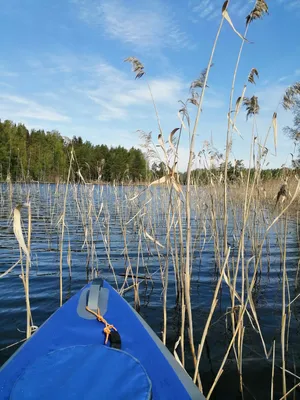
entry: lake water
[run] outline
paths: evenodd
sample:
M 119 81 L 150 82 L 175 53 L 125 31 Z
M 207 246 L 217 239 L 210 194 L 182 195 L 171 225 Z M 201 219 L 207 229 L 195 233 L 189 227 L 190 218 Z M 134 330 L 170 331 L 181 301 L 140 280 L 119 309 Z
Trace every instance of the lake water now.
M 162 303 L 162 288 L 158 258 L 154 246 L 139 233 L 140 226 L 136 221 L 143 219 L 146 228 L 155 227 L 156 238 L 164 244 L 166 223 L 165 218 L 166 202 L 158 196 L 147 204 L 148 195 L 142 194 L 137 201 L 127 201 L 144 189 L 140 187 L 78 186 L 69 187 L 65 220 L 66 224 L 63 260 L 63 296 L 64 302 L 85 285 L 92 274 L 99 274 L 116 287 L 107 254 L 114 269 L 119 287 L 123 283 L 125 269 L 131 263 L 134 272 L 138 264 L 140 275 L 152 274 L 153 283 L 145 281 L 140 284 L 141 314 L 160 338 L 163 324 Z M 20 256 L 18 244 L 13 233 L 12 210 L 17 204 L 26 202 L 29 196 L 32 212 L 32 263 L 30 275 L 30 299 L 34 325 L 40 326 L 59 306 L 59 243 L 65 187 L 53 185 L 26 185 L 16 184 L 12 188 L 3 183 L 0 187 L 0 275 L 16 262 Z M 275 400 L 282 396 L 281 350 L 280 339 L 282 292 L 282 256 L 280 248 L 280 233 L 278 229 L 271 232 L 263 253 L 261 268 L 253 293 L 253 297 L 266 346 L 270 351 L 274 338 L 276 342 L 275 375 Z M 193 242 L 195 248 L 191 286 L 191 295 L 196 347 L 200 340 L 209 311 L 217 279 L 214 247 L 210 214 L 205 207 L 198 215 L 194 206 L 193 213 Z M 0 364 L 4 363 L 19 346 L 6 347 L 24 339 L 26 327 L 26 314 L 24 293 L 19 264 L 13 271 L 0 280 Z M 259 334 L 246 322 L 243 355 L 244 399 L 270 399 L 272 356 L 266 361 Z M 206 341 L 200 368 L 205 394 L 213 382 L 231 338 L 226 313 L 231 304 L 228 289 L 222 284 L 218 305 Z M 290 215 L 288 225 L 286 262 L 290 299 L 294 299 L 300 292 L 297 273 L 299 257 L 299 246 L 296 219 Z M 169 257 L 168 319 L 167 344 L 172 353 L 180 332 L 180 310 L 176 303 L 175 279 L 173 260 Z M 287 369 L 300 376 L 300 347 L 299 343 L 300 321 L 300 296 L 291 306 Z M 221 378 L 212 398 L 219 399 L 240 399 L 239 378 L 234 355 L 231 351 Z M 236 255 L 234 228 L 230 227 L 229 240 L 233 247 L 232 256 Z M 299 381 L 287 373 L 287 385 L 290 389 Z M 134 300 L 134 292 L 130 290 L 123 295 L 132 305 Z M 27 229 L 27 208 L 22 209 L 25 233 Z M 72 257 L 72 276 L 70 279 L 67 258 Z M 124 235 L 125 229 L 128 258 L 124 256 Z M 195 204 L 202 203 L 201 194 L 194 200 Z M 192 371 L 190 357 L 186 365 L 188 371 Z M 294 398 L 300 398 L 300 392 L 294 391 Z M 248 251 L 251 256 L 251 244 L 249 239 Z M 165 250 L 161 248 L 161 258 Z

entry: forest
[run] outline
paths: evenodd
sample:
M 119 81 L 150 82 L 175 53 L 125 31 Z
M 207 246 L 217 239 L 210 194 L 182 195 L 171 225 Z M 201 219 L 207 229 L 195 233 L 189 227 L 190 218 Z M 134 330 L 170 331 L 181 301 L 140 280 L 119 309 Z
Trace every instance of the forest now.
M 8 178 L 14 181 L 32 181 L 49 182 L 66 181 L 70 162 L 71 148 L 75 149 L 71 180 L 80 181 L 82 178 L 87 181 L 111 182 L 116 181 L 140 182 L 145 181 L 147 172 L 147 163 L 142 151 L 133 147 L 128 150 L 120 146 L 110 148 L 106 145 L 94 145 L 88 141 L 83 141 L 81 137 L 66 138 L 57 131 L 29 130 L 22 124 L 16 124 L 7 120 L 2 123 L 0 119 L 0 180 L 4 181 Z
M 109 182 L 142 183 L 158 179 L 167 174 L 167 168 L 163 162 L 148 160 L 141 150 L 133 147 L 128 150 L 122 146 L 110 147 L 104 144 L 100 145 L 94 145 L 89 141 L 84 141 L 80 136 L 71 138 L 62 136 L 58 131 L 28 130 L 25 125 L 6 120 L 1 123 L 0 119 L 0 181 L 8 180 L 23 182 L 37 181 L 42 182 L 66 182 L 70 163 L 71 148 L 74 150 L 74 157 L 71 180 L 78 182 L 82 181 L 91 182 Z M 199 184 L 209 184 L 212 179 L 221 180 L 224 173 L 225 164 L 221 162 L 216 167 L 197 169 L 192 170 L 192 182 Z M 228 181 L 243 183 L 243 177 L 246 176 L 247 171 L 242 160 L 237 160 L 228 163 Z M 298 172 L 298 164 L 292 168 L 262 169 L 261 174 L 261 180 L 279 179 Z M 186 184 L 186 172 L 178 172 L 178 178 L 182 184 Z M 250 176 L 254 176 L 254 168 Z

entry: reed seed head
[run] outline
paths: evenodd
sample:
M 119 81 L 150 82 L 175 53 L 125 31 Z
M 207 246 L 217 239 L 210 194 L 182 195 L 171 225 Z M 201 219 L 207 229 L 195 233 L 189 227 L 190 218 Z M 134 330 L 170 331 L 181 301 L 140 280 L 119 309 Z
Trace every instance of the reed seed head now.
M 255 79 L 255 77 L 259 78 L 259 74 L 257 69 L 256 68 L 252 68 L 248 76 L 248 82 L 253 83 L 251 84 L 256 84 Z
M 292 108 L 296 103 L 297 98 L 300 94 L 300 82 L 297 82 L 293 84 L 294 85 L 288 87 L 283 97 L 283 101 L 282 103 L 285 110 L 288 110 Z
M 250 24 L 253 21 L 257 19 L 262 19 L 266 13 L 267 15 L 268 13 L 268 6 L 265 0 L 256 0 L 256 1 L 255 5 L 253 9 L 250 13 L 246 18 L 246 25 Z
M 199 104 L 199 95 L 196 91 L 192 90 L 191 95 L 192 95 L 191 98 L 190 97 L 187 101 L 190 103 L 195 104 L 193 105 L 198 106 Z
M 260 107 L 258 103 L 258 97 L 254 96 L 250 97 L 252 98 L 244 97 L 243 101 L 243 105 L 245 106 L 247 113 L 247 120 L 249 116 L 252 116 L 258 114 L 259 112 Z
M 138 79 L 142 77 L 145 73 L 143 64 L 135 57 L 129 57 L 125 59 L 124 62 L 130 62 L 132 66 L 132 70 L 136 75 L 135 79 Z
M 200 74 L 199 78 L 195 80 L 191 83 L 190 90 L 192 91 L 196 88 L 203 88 L 205 80 L 205 79 L 207 72 L 207 68 L 204 68 Z M 211 68 L 213 65 L 214 64 L 211 64 Z M 208 87 L 208 85 L 205 86 Z

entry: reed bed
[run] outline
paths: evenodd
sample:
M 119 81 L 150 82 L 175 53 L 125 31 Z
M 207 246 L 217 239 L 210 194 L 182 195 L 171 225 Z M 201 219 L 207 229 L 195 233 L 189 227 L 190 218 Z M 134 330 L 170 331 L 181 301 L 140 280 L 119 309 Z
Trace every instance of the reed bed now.
M 246 20 L 246 28 L 243 35 L 237 32 L 231 20 L 229 0 L 223 4 L 220 21 L 207 67 L 191 87 L 191 97 L 182 103 L 178 113 L 180 124 L 167 136 L 162 130 L 157 108 L 149 86 L 159 130 L 158 139 L 153 139 L 150 134 L 143 134 L 144 147 L 150 158 L 159 160 L 165 164 L 166 175 L 153 182 L 132 186 L 123 184 L 101 185 L 86 183 L 83 178 L 81 183 L 75 183 L 69 178 L 77 173 L 71 151 L 68 182 L 54 185 L 37 183 L 15 184 L 8 182 L 0 186 L 0 209 L 1 221 L 8 221 L 7 229 L 13 229 L 20 248 L 12 251 L 17 262 L 0 272 L 1 283 L 20 275 L 23 284 L 26 304 L 26 338 L 36 329 L 35 315 L 30 302 L 30 278 L 51 274 L 59 279 L 56 307 L 61 306 L 70 294 L 66 289 L 66 283 L 77 279 L 79 272 L 88 281 L 101 276 L 105 278 L 147 318 L 147 308 L 155 297 L 155 313 L 159 315 L 159 324 L 155 326 L 156 331 L 207 398 L 221 398 L 228 388 L 228 377 L 232 380 L 231 396 L 236 390 L 237 398 L 257 398 L 248 372 L 265 367 L 269 379 L 263 381 L 263 398 L 288 398 L 291 394 L 295 398 L 300 379 L 296 372 L 299 353 L 295 331 L 298 327 L 299 227 L 299 181 L 296 175 L 283 181 L 262 181 L 261 172 L 268 156 L 267 141 L 272 133 L 276 150 L 277 139 L 277 109 L 270 117 L 270 129 L 256 137 L 256 121 L 259 117 L 259 98 L 246 96 L 247 85 L 253 85 L 259 74 L 255 68 L 251 69 L 243 88 L 236 88 L 236 78 L 241 57 L 252 22 L 263 17 L 269 11 L 265 0 L 257 0 Z M 192 173 L 195 159 L 195 137 L 201 124 L 202 107 L 215 52 L 224 23 L 228 23 L 241 40 L 229 96 L 229 104 L 224 176 L 217 176 L 207 164 L 208 186 L 194 180 Z M 231 155 L 232 135 L 239 130 L 236 126 L 237 116 L 243 108 L 252 125 L 252 139 L 249 151 L 249 171 L 230 183 L 227 172 Z M 180 182 L 177 169 L 179 144 L 182 135 L 189 133 L 190 154 L 185 185 Z M 298 85 L 293 85 L 283 95 L 283 107 L 290 108 L 298 94 Z M 145 70 L 141 62 L 132 56 L 125 60 L 132 64 L 137 79 L 145 79 Z M 57 262 L 46 267 L 39 264 L 39 253 L 51 250 Z M 192 125 L 188 107 L 196 107 L 196 117 Z M 236 90 L 243 94 L 233 104 Z M 293 238 L 296 245 L 292 254 L 290 243 Z M 35 229 L 37 225 L 43 237 L 39 237 Z M 273 315 L 271 324 L 266 309 Z M 27 212 L 19 206 L 25 203 Z M 201 156 L 213 157 L 211 153 Z
M 230 371 L 234 362 L 240 379 L 238 386 L 241 393 L 246 389 L 242 370 L 247 369 L 249 354 L 255 354 L 255 362 L 265 363 L 272 370 L 272 356 L 277 381 L 279 367 L 283 368 L 282 378 L 290 372 L 295 336 L 291 330 L 295 329 L 298 297 L 296 286 L 298 270 L 292 257 L 293 268 L 289 268 L 287 262 L 288 241 L 292 235 L 297 236 L 298 226 L 293 209 L 288 213 L 283 204 L 274 211 L 274 200 L 254 196 L 244 231 L 243 249 L 239 235 L 243 229 L 244 198 L 236 196 L 236 188 L 230 187 L 228 198 L 228 250 L 223 258 L 223 204 L 222 185 L 204 187 L 192 186 L 193 204 L 191 211 L 192 264 L 190 297 L 194 328 L 195 354 L 190 349 L 184 290 L 185 279 L 184 270 L 186 218 L 177 195 L 168 185 L 150 187 L 108 186 L 70 184 L 49 185 L 29 185 L 2 186 L 2 199 L 13 198 L 12 208 L 3 200 L 2 217 L 13 212 L 15 204 L 26 201 L 31 195 L 32 244 L 30 272 L 22 267 L 22 260 L 0 276 L 9 280 L 20 274 L 23 282 L 30 276 L 39 278 L 47 274 L 58 276 L 63 283 L 62 290 L 57 291 L 57 306 L 68 298 L 65 288 L 66 281 L 77 279 L 79 270 L 86 277 L 86 281 L 102 276 L 109 281 L 143 314 L 152 295 L 158 301 L 161 316 L 158 334 L 170 349 L 174 351 L 179 362 L 188 370 L 205 394 L 209 394 L 208 382 L 200 376 L 207 374 L 209 342 L 221 333 L 222 339 L 216 349 L 210 350 L 214 369 L 218 358 L 221 367 L 212 386 L 215 391 L 228 362 Z M 276 337 L 276 347 L 270 335 L 270 327 L 263 325 L 260 301 L 272 301 L 272 295 L 277 296 L 274 317 L 278 324 L 272 332 Z M 49 267 L 33 259 L 45 250 L 40 248 L 41 238 L 34 234 L 35 226 L 40 225 L 47 240 L 46 248 L 57 255 L 57 263 Z M 28 243 L 28 212 L 21 208 L 24 239 L 24 243 Z M 277 273 L 277 286 L 281 285 L 281 293 L 270 284 L 270 293 L 264 296 L 259 293 L 262 285 L 268 292 L 268 281 L 273 279 Z M 28 335 L 35 330 L 34 312 L 28 311 Z M 62 212 L 64 213 L 65 235 L 61 231 Z M 176 312 L 176 330 L 170 320 Z M 288 386 L 285 390 L 290 390 L 290 382 L 295 386 L 294 380 L 287 378 Z M 25 287 L 26 299 L 30 297 L 29 285 Z M 82 263 L 78 263 L 78 253 L 83 256 Z M 201 290 L 202 273 L 206 277 Z M 277 312 L 281 296 L 281 314 Z M 59 262 L 62 254 L 62 270 Z M 225 357 L 220 361 L 222 350 Z M 273 262 L 278 266 L 274 272 Z

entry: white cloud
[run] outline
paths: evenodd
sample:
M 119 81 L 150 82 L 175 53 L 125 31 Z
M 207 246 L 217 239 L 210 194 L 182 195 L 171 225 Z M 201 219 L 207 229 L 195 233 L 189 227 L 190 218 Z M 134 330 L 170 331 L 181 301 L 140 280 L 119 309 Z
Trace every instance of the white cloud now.
M 217 18 L 221 18 L 221 13 L 222 3 L 217 0 L 192 0 L 189 4 L 190 8 L 192 12 L 196 18 L 194 18 L 194 22 L 196 22 L 200 19 L 205 19 L 209 21 Z M 229 5 L 228 11 L 230 15 L 234 15 L 240 17 L 245 17 L 249 12 L 253 6 L 254 0 L 247 1 L 243 0 L 236 0 L 235 2 Z
M 158 79 L 152 79 L 149 84 L 154 98 L 155 102 L 165 104 L 176 101 L 176 102 L 180 99 L 184 92 L 185 86 L 184 82 L 178 77 L 172 77 L 174 78 Z M 137 103 L 145 101 L 146 102 L 151 102 L 151 96 L 148 88 L 145 83 L 136 88 L 130 91 L 131 98 Z
M 0 94 L 1 103 L 0 104 L 0 111 L 4 118 L 16 119 L 20 117 L 25 118 L 29 118 L 41 120 L 54 121 L 66 122 L 70 120 L 68 117 L 58 112 L 52 108 L 43 106 L 35 102 L 24 97 L 7 94 Z
M 18 77 L 19 75 L 19 74 L 13 71 L 9 71 L 0 66 L 0 76 L 3 77 Z
M 256 94 L 257 97 L 262 111 L 268 111 L 274 112 L 276 111 L 279 104 L 281 103 L 283 95 L 285 91 L 286 87 L 286 85 L 282 85 L 278 84 L 276 85 L 272 85 L 257 91 Z
M 280 83 L 287 80 L 289 77 L 287 76 L 283 76 L 278 79 L 278 83 Z
M 153 137 L 157 138 L 158 128 L 146 79 L 135 80 L 128 64 L 121 64 L 118 69 L 101 58 L 97 57 L 77 56 L 66 54 L 60 57 L 48 55 L 40 57 L 41 63 L 48 72 L 48 78 L 43 68 L 38 65 L 35 75 L 38 84 L 40 77 L 44 83 L 47 77 L 49 82 L 48 86 L 35 90 L 29 100 L 26 95 L 13 95 L 9 89 L 4 90 L 9 95 L 0 95 L 0 116 L 17 121 L 28 121 L 29 125 L 39 124 L 39 120 L 49 122 L 41 122 L 43 128 L 57 129 L 64 135 L 72 136 L 74 134 L 82 136 L 85 140 L 112 145 L 137 146 L 140 142 L 135 130 L 153 131 Z M 178 99 L 185 100 L 188 94 L 189 83 L 182 77 L 169 75 L 165 78 L 147 77 L 156 103 L 166 140 L 170 131 L 180 124 L 176 114 L 179 107 Z M 199 127 L 195 152 L 199 151 L 202 141 L 210 138 L 213 131 L 215 145 L 221 152 L 225 144 L 226 122 L 226 109 L 223 103 L 228 101 L 223 89 L 214 92 L 213 85 L 207 90 Z M 286 85 L 278 83 L 270 87 L 257 87 L 261 110 L 258 121 L 262 133 L 267 130 Z M 234 135 L 235 140 L 233 148 L 235 157 L 247 159 L 248 146 L 251 135 L 251 124 L 245 122 L 245 114 L 241 112 L 241 118 L 236 125 L 243 135 L 244 141 Z M 179 167 L 181 171 L 185 170 L 188 158 L 188 133 L 184 130 L 180 150 Z M 280 109 L 279 128 L 290 124 L 291 116 Z M 59 87 L 55 90 L 53 86 L 52 70 L 69 71 L 57 75 L 55 81 Z M 280 154 L 287 155 L 287 148 L 283 146 L 287 141 L 279 137 L 280 145 Z M 72 116 L 72 123 L 64 124 L 69 120 L 62 109 L 67 109 L 67 115 Z M 191 106 L 191 114 L 192 126 L 195 107 Z
M 116 119 L 120 120 L 121 119 L 126 119 L 128 115 L 126 109 L 124 108 L 116 107 L 112 105 L 105 102 L 105 100 L 101 100 L 100 98 L 95 98 L 92 96 L 88 96 L 94 101 L 101 106 L 99 115 L 97 117 L 98 120 L 103 121 L 108 121 Z
M 7 88 L 12 88 L 13 86 L 5 82 L 0 82 L 0 86 Z
M 26 61 L 27 65 L 31 68 L 34 69 L 38 69 L 43 68 L 43 62 L 42 64 L 41 60 L 34 58 L 28 58 Z
M 41 93 L 37 92 L 33 94 L 38 97 L 47 98 L 51 100 L 59 100 L 59 95 L 56 93 L 50 92 L 51 91 L 47 92 L 43 92 Z
M 192 12 L 197 18 L 194 19 L 194 22 L 197 22 L 198 19 L 211 19 L 212 16 L 215 15 L 218 10 L 219 10 L 221 15 L 221 10 L 220 6 L 217 2 L 210 0 L 202 0 L 198 1 L 194 1 L 189 3 L 190 8 Z
M 132 79 L 127 79 L 124 75 L 123 79 L 120 78 L 115 82 L 106 75 L 102 81 L 100 77 L 98 84 L 94 88 L 87 90 L 83 87 L 81 93 L 100 106 L 98 119 L 103 120 L 113 120 L 117 118 L 126 119 L 135 115 L 135 118 L 139 118 L 139 111 L 145 107 L 149 109 L 152 107 L 152 99 L 147 84 L 142 81 L 137 82 Z M 155 103 L 161 107 L 168 109 L 175 105 L 182 96 L 184 84 L 179 78 L 174 78 L 149 80 L 149 82 Z M 131 109 L 132 113 L 129 112 Z
M 278 3 L 283 5 L 287 10 L 293 11 L 298 10 L 300 11 L 300 0 L 277 0 Z
M 89 109 L 92 101 L 97 108 L 93 108 L 93 112 L 97 114 L 97 119 L 104 121 L 114 120 L 118 119 L 127 120 L 134 118 L 135 120 L 143 118 L 147 115 L 151 118 L 154 114 L 152 99 L 147 82 L 144 79 L 136 80 L 128 65 L 127 72 L 118 69 L 103 61 L 95 63 L 91 62 L 88 64 L 81 63 L 81 71 L 84 75 L 79 74 L 72 88 L 73 91 L 78 93 Z M 169 76 L 166 78 L 153 78 L 148 80 L 155 103 L 157 106 L 159 113 L 177 116 L 176 115 L 179 105 L 178 101 L 187 99 L 189 84 L 179 76 Z M 224 104 L 222 96 L 209 88 L 204 108 L 222 108 Z M 76 71 L 73 71 L 73 81 L 76 77 Z
M 218 0 L 190 0 L 189 6 L 193 14 L 193 22 L 197 22 L 201 19 L 205 19 L 209 21 L 217 18 L 221 18 L 221 8 L 223 3 Z M 255 4 L 255 0 L 236 0 L 230 3 L 229 6 L 228 11 L 231 16 L 242 17 L 246 17 L 249 13 Z M 286 10 L 294 12 L 300 10 L 300 0 L 276 0 L 278 5 L 284 7 Z M 273 10 L 274 4 L 269 3 L 269 10 Z
M 78 69 L 79 65 L 79 59 L 75 56 L 68 54 L 61 56 L 53 54 L 46 53 L 42 58 L 27 57 L 26 63 L 30 68 L 41 74 L 60 74 L 64 73 L 68 74 L 72 72 L 74 68 Z
M 278 84 L 281 84 L 282 82 L 286 82 L 286 86 L 287 86 L 295 81 L 295 78 L 296 80 L 299 75 L 300 77 L 300 69 L 297 69 L 292 72 L 288 71 L 285 71 L 289 74 L 278 78 L 277 80 Z
M 72 83 L 69 89 L 81 97 L 81 102 L 84 102 L 86 109 L 90 109 L 95 118 L 105 121 L 120 119 L 124 120 L 135 117 L 134 119 L 144 118 L 145 114 L 153 116 L 153 108 L 152 101 L 147 82 L 143 79 L 135 80 L 134 75 L 130 70 L 130 66 L 126 64 L 126 72 L 122 71 L 103 61 L 90 60 L 81 61 L 79 70 L 74 69 L 72 73 Z M 186 96 L 185 90 L 189 87 L 180 77 L 174 76 L 164 78 L 153 78 L 148 81 L 155 101 L 157 105 L 165 110 L 173 108 L 175 114 L 178 107 L 178 101 Z
M 189 5 L 190 9 L 194 15 L 193 21 L 196 22 L 200 19 L 205 19 L 210 20 L 218 18 L 221 18 L 221 8 L 223 3 L 218 0 L 190 0 Z M 255 0 L 237 0 L 230 3 L 228 10 L 229 14 L 238 17 L 246 17 L 249 13 L 255 4 Z M 287 11 L 295 11 L 300 10 L 300 0 L 277 0 L 277 4 L 284 7 Z M 270 2 L 269 6 L 269 10 L 273 10 L 271 9 L 275 6 Z
M 66 54 L 62 56 L 47 54 L 38 61 L 45 67 L 35 74 L 41 73 L 44 79 L 46 74 L 52 75 L 52 70 L 61 71 L 72 71 L 66 74 L 58 74 L 59 89 L 54 94 L 51 87 L 40 94 L 58 104 L 64 100 L 68 107 L 73 106 L 76 101 L 82 105 L 79 113 L 102 121 L 119 120 L 129 120 L 134 114 L 134 119 L 145 119 L 145 115 L 152 118 L 154 113 L 151 95 L 145 79 L 135 80 L 129 64 L 121 64 L 123 69 L 116 68 L 99 57 L 76 56 L 72 54 Z M 154 100 L 158 107 L 159 113 L 176 115 L 179 106 L 178 101 L 185 100 L 188 96 L 189 83 L 179 76 L 173 75 L 167 77 L 157 78 L 148 78 Z M 222 96 L 219 92 L 214 92 L 211 87 L 207 92 L 205 108 L 221 108 L 224 104 Z M 30 61 L 35 65 L 34 59 Z M 36 92 L 34 96 L 40 96 Z
M 122 69 L 116 68 L 101 58 L 92 56 L 75 56 L 67 53 L 63 56 L 54 56 L 47 54 L 39 59 L 45 68 L 36 71 L 37 80 L 40 74 L 44 81 L 48 72 L 48 80 L 52 81 L 51 75 L 53 70 L 59 70 L 63 68 L 73 72 L 65 74 L 57 74 L 56 81 L 59 87 L 54 94 L 51 85 L 46 88 L 41 92 L 34 92 L 34 98 L 47 98 L 48 104 L 55 104 L 56 109 L 66 108 L 75 119 L 94 121 L 95 124 L 99 121 L 116 126 L 120 124 L 130 128 L 134 131 L 138 129 L 157 130 L 157 124 L 151 96 L 146 79 L 135 80 L 129 64 L 121 64 Z M 178 123 L 177 112 L 180 106 L 178 100 L 185 100 L 189 95 L 189 83 L 180 76 L 168 76 L 164 78 L 147 78 L 163 125 L 168 129 L 172 129 L 172 125 Z M 219 92 L 214 92 L 213 88 L 209 88 L 203 109 L 206 115 L 208 109 L 221 109 L 224 105 L 224 96 Z
M 137 48 L 148 48 L 146 49 L 171 47 L 175 48 L 188 46 L 188 39 L 186 34 L 182 32 L 171 10 L 162 2 L 157 1 L 151 2 L 140 2 L 136 0 L 132 2 L 117 0 L 69 0 L 78 8 L 80 18 L 88 24 L 96 26 L 100 26 L 103 33 L 106 37 L 119 40 L 124 43 L 133 45 Z
M 254 4 L 254 0 L 246 1 L 237 1 L 232 4 L 229 9 L 229 12 L 236 16 L 245 18 L 253 8 Z

